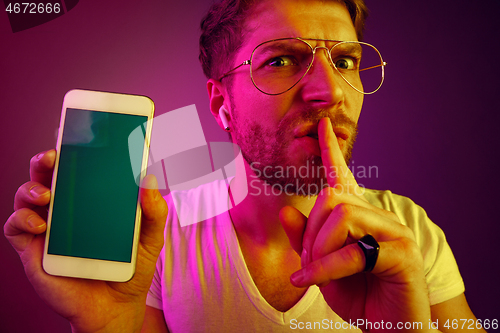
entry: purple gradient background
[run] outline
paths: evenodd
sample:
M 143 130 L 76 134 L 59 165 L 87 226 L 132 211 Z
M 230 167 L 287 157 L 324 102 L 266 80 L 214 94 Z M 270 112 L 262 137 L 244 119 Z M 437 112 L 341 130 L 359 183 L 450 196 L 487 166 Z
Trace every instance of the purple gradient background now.
M 500 123 L 498 94 L 499 62 L 498 24 L 500 4 L 497 0 L 474 1 L 440 0 L 431 1 L 367 0 L 371 11 L 365 40 L 377 46 L 388 62 L 386 83 L 377 94 L 367 97 L 360 122 L 360 133 L 353 157 L 355 166 L 378 166 L 378 178 L 358 179 L 366 187 L 385 189 L 408 196 L 426 209 L 429 215 L 446 233 L 464 277 L 468 301 L 479 319 L 500 319 L 497 302 L 500 298 L 498 246 L 497 188 L 500 182 L 497 170 L 499 142 L 495 125 Z M 1 146 L 2 160 L 1 166 L 2 186 L 0 205 L 1 220 L 5 221 L 12 212 L 13 197 L 18 186 L 29 179 L 29 159 L 36 153 L 54 147 L 63 95 L 70 89 L 77 88 L 143 94 L 153 98 L 158 114 L 195 103 L 208 141 L 227 141 L 227 136 L 216 124 L 209 112 L 204 77 L 198 62 L 199 21 L 211 1 L 203 0 L 173 1 L 109 1 L 83 0 L 70 12 L 49 23 L 15 34 L 11 32 L 6 13 L 0 13 L 0 107 L 2 114 Z M 53 312 L 39 299 L 26 278 L 19 258 L 4 237 L 0 237 L 1 278 L 0 332 L 70 332 L 69 324 Z

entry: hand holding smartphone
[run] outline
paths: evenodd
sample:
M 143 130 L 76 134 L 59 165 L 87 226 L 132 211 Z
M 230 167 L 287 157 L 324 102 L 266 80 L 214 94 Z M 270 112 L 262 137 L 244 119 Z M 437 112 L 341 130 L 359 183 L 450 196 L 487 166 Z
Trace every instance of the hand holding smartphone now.
M 135 271 L 140 226 L 141 208 L 138 200 L 140 180 L 145 176 L 154 108 L 153 102 L 148 97 L 81 90 L 70 90 L 64 99 L 56 151 L 57 152 L 52 183 L 52 192 L 49 210 L 43 261 L 43 268 L 48 273 L 54 275 L 122 282 L 131 279 Z M 134 170 L 141 170 L 140 177 L 135 177 Z
M 55 197 L 61 188 L 61 181 L 54 181 L 53 172 L 55 167 L 56 151 L 50 150 L 32 157 L 30 164 L 30 180 L 19 187 L 14 198 L 14 210 L 3 227 L 5 236 L 21 258 L 28 279 L 40 297 L 57 313 L 70 321 L 73 330 L 89 332 L 98 331 L 121 332 L 125 329 L 140 332 L 146 307 L 145 299 L 153 278 L 158 256 L 163 246 L 163 233 L 168 207 L 158 190 L 153 176 L 147 176 L 138 190 L 142 213 L 140 233 L 138 238 L 138 225 L 134 229 L 134 240 L 139 239 L 135 273 L 129 282 L 114 282 L 97 279 L 121 280 L 128 278 L 122 276 L 117 278 L 98 271 L 109 272 L 109 263 L 124 263 L 110 260 L 84 258 L 74 255 L 47 253 L 48 249 L 45 234 L 48 230 L 46 206 L 53 200 L 52 213 L 58 210 Z M 66 103 L 63 111 L 69 108 L 91 111 L 114 110 L 119 114 L 127 114 L 101 93 L 85 92 L 77 94 L 79 99 L 77 104 Z M 139 132 L 147 134 L 132 135 L 140 139 L 136 147 L 147 147 L 148 126 Z M 79 262 L 82 260 L 100 262 L 105 268 L 98 267 L 97 272 L 91 264 L 87 264 L 83 274 Z M 62 238 L 75 240 L 79 236 L 74 229 L 66 228 Z M 95 280 L 57 276 L 62 275 L 81 277 L 88 277 L 90 271 Z M 152 104 L 148 99 L 148 118 L 152 117 Z M 60 142 L 57 153 L 62 153 L 61 144 L 65 133 L 60 133 Z M 99 126 L 90 126 L 96 138 Z M 43 257 L 46 262 L 45 268 L 53 275 L 48 275 L 42 267 Z M 64 101 L 72 99 L 73 92 L 69 92 Z M 56 228 L 55 220 L 51 217 L 52 231 Z M 134 152 L 134 156 L 141 156 L 138 160 L 144 159 L 144 155 Z M 130 258 L 135 260 L 135 247 Z M 59 161 L 58 166 L 60 170 L 64 162 Z M 65 265 L 74 259 L 76 264 Z M 130 269 L 126 269 L 126 274 L 131 275 Z M 54 260 L 61 258 L 67 259 L 63 261 Z M 86 146 L 93 140 L 87 140 Z M 53 238 L 48 233 L 49 241 Z M 94 101 L 89 104 L 85 100 Z M 78 183 L 74 182 L 75 190 Z M 136 201 L 131 205 L 136 207 Z M 65 249 L 72 248 L 66 245 Z M 124 264 L 130 267 L 131 263 Z M 133 114 L 137 113 L 135 107 Z M 126 164 L 131 164 L 130 159 Z

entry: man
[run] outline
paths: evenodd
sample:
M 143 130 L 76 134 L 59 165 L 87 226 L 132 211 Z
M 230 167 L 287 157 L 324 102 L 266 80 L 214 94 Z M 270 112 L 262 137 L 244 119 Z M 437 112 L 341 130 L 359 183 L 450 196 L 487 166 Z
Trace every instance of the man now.
M 147 332 L 182 331 L 285 331 L 310 327 L 318 330 L 317 322 L 337 330 L 356 330 L 352 323 L 364 330 L 410 329 L 424 331 L 436 330 L 435 321 L 442 331 L 453 330 L 453 325 L 445 325 L 447 320 L 475 319 L 463 295 L 463 284 L 442 233 L 426 217 L 424 212 L 407 199 L 383 192 L 363 191 L 346 168 L 367 84 L 350 75 L 358 69 L 359 56 L 374 49 L 357 43 L 338 43 L 360 40 L 366 11 L 361 1 L 269 0 L 252 3 L 227 1 L 213 8 L 203 25 L 202 54 L 212 113 L 221 127 L 230 131 L 233 142 L 241 147 L 245 162 L 246 178 L 236 177 L 233 181 L 235 191 L 251 184 L 248 197 L 225 214 L 182 228 L 172 202 L 186 199 L 187 193 L 172 194 L 168 207 L 157 191 L 153 191 L 154 179 L 147 177 L 140 196 L 144 214 L 136 276 L 127 283 L 111 283 L 55 277 L 45 274 L 40 266 L 44 239 L 33 236 L 45 232 L 44 207 L 49 201 L 49 187 L 55 155 L 53 151 L 38 155 L 31 161 L 31 181 L 21 186 L 16 196 L 15 209 L 5 227 L 5 234 L 21 256 L 28 277 L 41 297 L 60 314 L 70 320 L 74 331 Z M 207 204 L 205 194 L 214 192 L 210 186 L 194 192 L 200 206 Z M 310 172 L 306 177 L 286 176 L 280 170 L 297 170 L 304 166 Z M 223 47 L 223 40 L 232 40 L 234 49 Z M 224 31 L 219 28 L 230 20 L 234 23 Z

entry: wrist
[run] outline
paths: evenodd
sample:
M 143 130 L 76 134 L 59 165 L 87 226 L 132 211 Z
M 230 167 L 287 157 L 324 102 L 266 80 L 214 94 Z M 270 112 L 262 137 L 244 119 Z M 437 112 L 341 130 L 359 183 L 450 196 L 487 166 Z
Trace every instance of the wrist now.
M 108 311 L 104 311 L 99 317 L 90 318 L 83 320 L 74 321 L 70 320 L 70 324 L 72 329 L 72 333 L 114 333 L 118 332 L 123 333 L 137 333 L 141 332 L 144 319 L 146 306 L 144 301 L 144 304 L 136 305 L 127 305 L 126 308 L 120 307 L 120 309 L 111 309 Z

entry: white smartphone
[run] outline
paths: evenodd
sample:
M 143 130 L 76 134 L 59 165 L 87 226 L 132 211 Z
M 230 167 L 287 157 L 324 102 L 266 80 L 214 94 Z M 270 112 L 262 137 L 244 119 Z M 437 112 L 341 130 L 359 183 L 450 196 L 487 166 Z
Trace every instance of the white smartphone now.
M 43 262 L 43 267 L 46 272 L 53 275 L 122 282 L 130 280 L 135 272 L 140 227 L 141 209 L 139 201 L 139 190 L 140 182 L 146 173 L 154 107 L 153 101 L 147 97 L 141 96 L 82 90 L 72 90 L 65 94 L 57 143 L 57 151 L 52 184 Z

